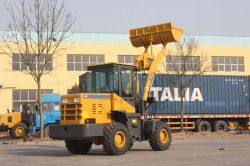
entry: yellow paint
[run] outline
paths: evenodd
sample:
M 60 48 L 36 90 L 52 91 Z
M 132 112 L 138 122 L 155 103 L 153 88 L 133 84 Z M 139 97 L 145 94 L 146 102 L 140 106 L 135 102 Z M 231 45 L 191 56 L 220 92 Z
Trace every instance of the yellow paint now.
M 119 110 L 117 111 L 121 110 L 125 111 L 129 113 L 135 113 L 136 111 L 134 107 L 126 101 L 116 94 L 114 93 L 112 93 L 111 96 L 112 96 L 111 103 L 111 109 L 114 110 Z
M 114 140 L 116 147 L 121 148 L 123 148 L 126 142 L 126 138 L 125 134 L 121 131 L 117 131 L 117 133 L 115 135 Z
M 15 131 L 16 136 L 22 136 L 24 134 L 25 130 L 23 127 L 17 127 Z
M 76 94 L 72 94 L 64 95 L 61 97 L 62 101 L 67 98 L 67 102 L 66 104 L 62 102 L 61 109 L 61 124 L 85 124 L 85 120 L 88 118 L 93 118 L 95 119 L 97 124 L 100 123 L 111 123 L 112 119 L 111 118 L 111 111 L 121 111 L 119 110 L 125 111 L 129 113 L 135 113 L 135 108 L 119 96 L 114 93 L 80 93 Z M 74 98 L 80 98 L 79 103 L 74 103 Z
M 96 123 L 111 123 L 111 94 L 107 93 L 92 93 L 94 94 L 88 93 L 80 93 L 76 94 L 70 94 L 61 96 L 62 100 L 67 99 L 67 103 L 66 104 L 62 103 L 61 110 L 62 112 L 61 117 L 61 124 L 85 124 L 85 120 L 88 118 L 92 119 L 93 117 L 96 121 Z M 79 103 L 74 103 L 74 98 L 80 98 Z
M 137 124 L 138 120 L 137 122 L 137 119 L 132 119 L 132 124 Z
M 230 130 L 232 130 L 236 129 L 237 125 L 237 122 L 235 121 L 228 121 L 228 126 Z
M 248 121 L 248 127 L 247 127 L 249 131 L 250 129 L 250 121 Z
M 21 112 L 9 112 L 11 113 L 1 114 L 0 117 L 0 125 L 7 125 L 9 129 L 10 128 L 11 128 L 16 124 L 20 122 L 21 122 Z M 12 122 L 8 122 L 8 118 L 12 118 Z
M 183 34 L 183 30 L 174 26 L 172 23 L 165 23 L 167 24 L 163 24 L 157 25 L 144 27 L 130 30 L 130 40 L 133 46 L 136 47 L 144 47 L 145 49 L 144 53 L 137 58 L 136 63 L 138 67 L 139 70 L 148 70 L 148 75 L 144 90 L 143 99 L 144 100 L 146 101 L 148 97 L 150 89 L 151 83 L 159 65 L 162 61 L 162 59 L 166 53 L 166 44 L 170 43 L 171 42 L 178 42 Z M 162 44 L 163 46 L 162 50 L 154 58 L 153 51 L 153 45 L 159 45 L 157 44 Z M 149 54 L 147 53 L 149 45 L 150 47 L 151 45 L 151 53 Z
M 129 31 L 130 35 L 130 40 L 133 46 L 136 47 L 149 47 L 150 45 L 165 44 L 169 43 L 170 42 L 174 42 L 179 41 L 180 37 L 182 36 L 183 30 L 174 26 L 173 23 L 164 23 L 166 24 L 161 24 L 150 26 L 148 26 L 140 28 L 132 29 Z
M 167 129 L 161 129 L 160 132 L 160 140 L 162 144 L 166 144 L 168 140 L 168 134 L 166 130 Z

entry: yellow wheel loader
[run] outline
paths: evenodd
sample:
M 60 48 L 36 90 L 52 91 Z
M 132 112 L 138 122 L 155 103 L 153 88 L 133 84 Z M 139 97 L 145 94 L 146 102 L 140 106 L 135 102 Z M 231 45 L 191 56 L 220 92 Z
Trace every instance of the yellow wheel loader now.
M 83 93 L 63 95 L 61 98 L 61 117 L 60 124 L 56 125 L 51 125 L 49 136 L 54 139 L 65 140 L 67 150 L 73 154 L 85 154 L 90 150 L 93 143 L 97 145 L 103 145 L 103 149 L 109 154 L 120 155 L 126 153 L 133 145 L 134 141 L 144 141 L 148 140 L 153 150 L 160 151 L 167 150 L 171 143 L 172 138 L 170 129 L 168 125 L 160 120 L 147 118 L 147 107 L 156 100 L 153 98 L 149 97 L 149 91 L 152 80 L 160 61 L 165 54 L 166 46 L 168 42 L 175 42 L 179 40 L 183 32 L 181 28 L 177 28 L 171 23 L 157 25 L 134 29 L 130 30 L 130 40 L 133 46 L 138 47 L 145 47 L 144 53 L 137 58 L 136 65 L 129 65 L 113 63 L 103 64 L 88 67 L 88 71 L 80 80 Z M 140 71 L 147 71 L 147 78 L 143 96 L 139 96 L 139 83 L 137 77 Z M 155 57 L 153 54 L 153 45 L 162 44 L 163 48 Z M 148 53 L 148 49 L 151 49 L 151 53 Z
M 9 131 L 10 137 L 16 139 L 21 138 L 27 134 L 28 130 L 29 115 L 25 113 L 21 112 L 8 112 L 10 113 L 2 114 L 0 116 L 0 132 L 3 131 Z

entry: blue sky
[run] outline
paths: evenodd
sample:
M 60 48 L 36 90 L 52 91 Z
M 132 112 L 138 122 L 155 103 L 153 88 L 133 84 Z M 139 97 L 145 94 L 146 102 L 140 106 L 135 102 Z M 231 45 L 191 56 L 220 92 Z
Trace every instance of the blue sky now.
M 249 8 L 250 4 L 250 0 L 65 0 L 65 6 L 77 17 L 73 30 L 75 32 L 98 32 L 121 33 L 127 33 L 128 29 L 138 27 L 154 24 L 157 24 L 171 21 L 178 26 L 182 27 L 185 31 L 185 35 L 209 35 L 232 36 L 250 36 L 250 12 Z M 0 30 L 4 30 L 6 26 L 6 22 L 9 18 L 4 6 L 14 0 L 0 0 Z

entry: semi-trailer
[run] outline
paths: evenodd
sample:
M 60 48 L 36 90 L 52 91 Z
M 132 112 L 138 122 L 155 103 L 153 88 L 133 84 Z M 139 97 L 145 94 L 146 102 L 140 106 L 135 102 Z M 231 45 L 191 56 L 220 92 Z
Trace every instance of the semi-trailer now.
M 201 132 L 202 131 L 224 131 L 233 130 L 240 128 L 250 129 L 250 125 L 249 121 L 250 117 L 250 98 L 249 96 L 250 76 L 236 76 L 214 75 L 200 75 L 195 77 L 193 81 L 187 86 L 183 104 L 184 104 L 184 128 Z M 153 118 L 160 119 L 168 123 L 171 129 L 180 129 L 180 104 L 181 100 L 180 95 L 180 89 L 175 82 L 178 76 L 179 75 L 163 74 L 156 74 L 150 89 L 150 96 L 155 98 L 156 102 L 151 104 L 148 109 L 149 116 Z M 144 91 L 144 75 L 139 75 L 141 95 Z M 184 79 L 189 80 L 194 76 L 186 75 Z

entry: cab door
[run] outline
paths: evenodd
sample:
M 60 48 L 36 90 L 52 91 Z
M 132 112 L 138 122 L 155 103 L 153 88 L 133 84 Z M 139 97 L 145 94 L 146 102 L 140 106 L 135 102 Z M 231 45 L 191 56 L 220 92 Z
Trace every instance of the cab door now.
M 133 70 L 130 68 L 121 68 L 120 77 L 120 93 L 123 99 L 125 100 L 133 106 L 135 106 L 135 96 L 134 91 L 135 93 L 135 88 L 133 87 L 135 87 L 133 79 Z
M 43 105 L 43 109 L 44 123 L 45 127 L 46 125 L 47 124 L 51 124 L 56 123 L 56 120 L 60 120 L 60 103 L 58 102 L 44 102 Z

